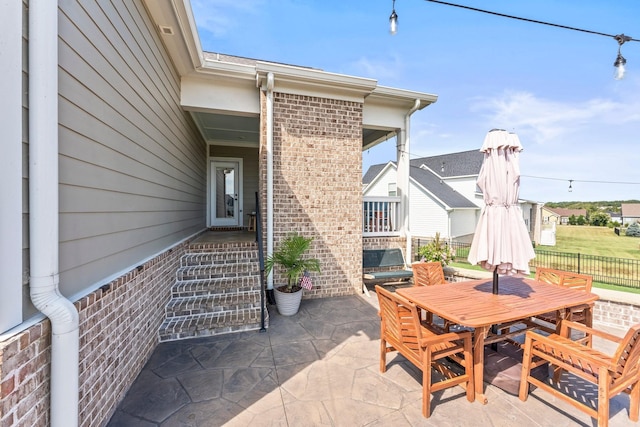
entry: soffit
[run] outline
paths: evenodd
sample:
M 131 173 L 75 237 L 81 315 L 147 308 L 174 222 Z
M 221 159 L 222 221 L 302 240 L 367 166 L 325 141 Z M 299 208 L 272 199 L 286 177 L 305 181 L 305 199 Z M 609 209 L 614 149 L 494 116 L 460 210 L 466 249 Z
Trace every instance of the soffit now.
M 377 80 L 327 72 L 318 69 L 203 52 L 199 39 L 189 0 L 171 0 L 167 1 L 143 0 L 146 8 L 157 27 L 158 32 L 180 76 L 222 82 L 226 81 L 232 86 L 240 81 L 243 87 L 249 85 L 256 91 L 254 99 L 259 102 L 258 88 L 263 88 L 268 72 L 275 75 L 275 90 L 298 94 L 364 102 L 363 140 L 363 150 L 392 137 L 404 125 L 400 119 L 419 101 L 419 110 L 438 99 L 435 95 L 379 86 Z M 249 101 L 243 105 L 221 106 L 191 105 L 186 101 L 182 106 L 190 112 L 203 137 L 210 143 L 259 144 L 259 119 L 255 101 Z M 216 92 L 211 94 L 212 98 L 220 95 Z M 394 120 L 382 120 L 383 116 Z M 228 99 L 228 94 L 222 94 Z

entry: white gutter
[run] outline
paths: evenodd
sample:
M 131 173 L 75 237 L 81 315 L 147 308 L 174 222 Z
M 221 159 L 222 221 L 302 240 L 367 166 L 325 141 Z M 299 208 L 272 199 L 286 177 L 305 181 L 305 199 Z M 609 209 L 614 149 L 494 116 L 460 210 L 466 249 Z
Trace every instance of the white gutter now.
M 418 110 L 421 104 L 421 99 L 416 99 L 413 106 L 406 114 L 404 120 L 404 124 L 405 130 L 403 134 L 404 140 L 404 150 L 401 154 L 405 164 L 403 169 L 406 169 L 406 173 L 402 174 L 403 186 L 403 190 L 401 195 L 402 199 L 403 226 L 406 239 L 406 246 L 405 259 L 410 265 L 412 258 L 412 239 L 409 221 L 410 221 L 410 201 L 409 197 L 410 179 L 410 162 L 409 153 L 411 152 L 410 141 L 410 118 L 413 113 Z
M 267 161 L 267 182 L 266 195 L 267 201 L 266 218 L 267 222 L 266 226 L 267 230 L 267 257 L 273 253 L 273 164 L 273 100 L 274 74 L 270 71 L 267 75 L 266 94 L 266 139 Z M 267 278 L 267 289 L 273 290 L 273 275 L 271 271 Z
M 78 425 L 79 379 L 79 341 L 78 314 L 73 304 L 62 296 L 59 291 L 58 174 L 58 2 L 49 0 L 30 0 L 28 9 L 29 19 L 29 207 L 30 261 L 30 293 L 34 306 L 50 319 L 52 331 L 51 346 L 50 415 L 51 427 L 73 427 Z

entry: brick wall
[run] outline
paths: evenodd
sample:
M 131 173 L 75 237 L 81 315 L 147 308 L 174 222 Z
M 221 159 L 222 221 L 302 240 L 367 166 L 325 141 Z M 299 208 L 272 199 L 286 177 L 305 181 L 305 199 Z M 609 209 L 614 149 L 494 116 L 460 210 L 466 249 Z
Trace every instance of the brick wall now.
M 640 307 L 635 305 L 621 302 L 605 300 L 601 299 L 596 302 L 593 313 L 593 319 L 594 323 L 602 324 L 616 328 L 627 329 L 632 325 L 640 323 Z
M 304 298 L 316 298 L 352 294 L 361 289 L 362 217 L 362 103 L 275 92 L 274 97 L 274 224 L 273 231 L 275 248 L 282 238 L 294 231 L 314 238 L 310 255 L 320 260 L 322 273 L 312 273 L 314 288 L 310 291 L 305 291 Z M 266 129 L 262 121 L 261 170 L 264 171 L 261 183 L 262 207 L 266 210 Z M 281 278 L 276 274 L 273 281 L 276 286 Z M 265 99 L 263 95 L 262 104 L 264 113 Z
M 150 356 L 158 341 L 158 329 L 164 317 L 164 308 L 170 296 L 170 289 L 175 281 L 175 271 L 188 243 L 183 243 L 165 252 L 104 286 L 75 303 L 80 322 L 79 411 L 79 425 L 84 426 L 100 426 L 106 423 Z M 17 426 L 49 426 L 50 324 L 48 320 L 44 320 L 0 343 L 0 427 Z

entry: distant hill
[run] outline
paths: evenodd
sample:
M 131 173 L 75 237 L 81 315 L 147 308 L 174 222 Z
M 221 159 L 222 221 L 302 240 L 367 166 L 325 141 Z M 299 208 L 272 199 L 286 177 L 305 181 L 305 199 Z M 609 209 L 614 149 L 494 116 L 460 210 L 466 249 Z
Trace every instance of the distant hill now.
M 609 212 L 620 212 L 621 204 L 626 203 L 640 203 L 640 200 L 623 200 L 621 201 L 606 201 L 584 202 L 575 201 L 567 202 L 549 202 L 544 205 L 552 208 L 557 207 L 557 208 L 578 209 L 587 209 L 588 212 L 602 211 Z

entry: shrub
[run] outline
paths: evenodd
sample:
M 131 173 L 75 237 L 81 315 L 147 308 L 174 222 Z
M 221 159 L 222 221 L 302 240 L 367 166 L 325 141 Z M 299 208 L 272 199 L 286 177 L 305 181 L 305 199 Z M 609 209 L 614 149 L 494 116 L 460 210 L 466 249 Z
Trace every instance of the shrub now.
M 629 226 L 626 231 L 626 236 L 639 237 L 640 237 L 640 224 L 637 223 L 639 222 L 634 222 L 633 224 L 629 225 Z
M 590 216 L 591 225 L 596 226 L 606 226 L 609 221 L 610 221 L 610 217 L 607 213 L 603 212 L 596 212 Z
M 440 262 L 444 266 L 448 265 L 454 258 L 454 253 L 449 247 L 447 243 L 440 240 L 440 234 L 436 233 L 434 240 L 427 244 L 418 248 L 418 253 L 421 257 L 421 260 L 427 262 L 435 261 Z

